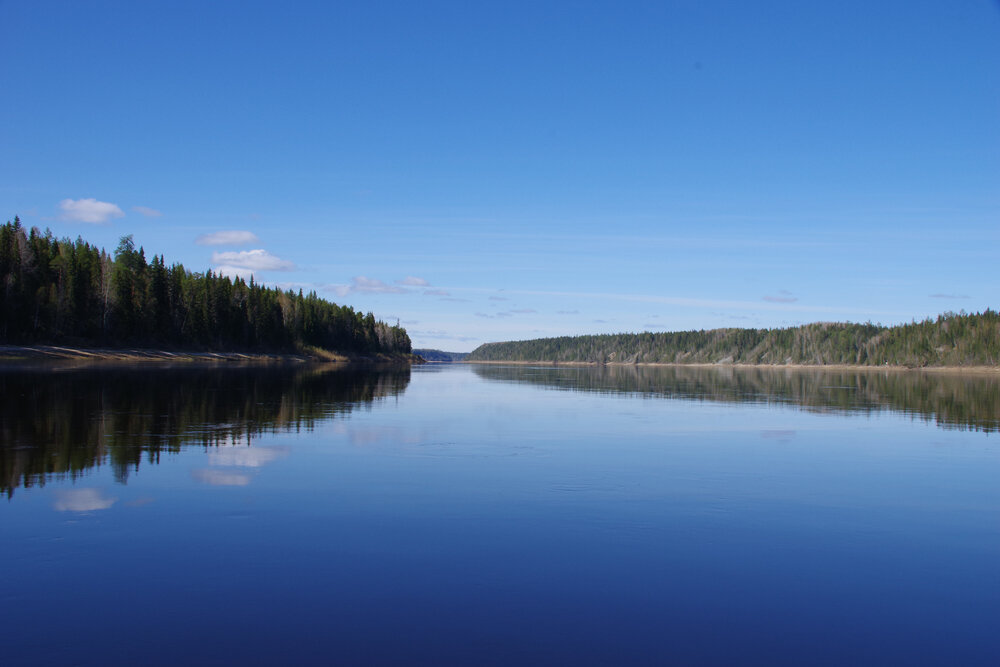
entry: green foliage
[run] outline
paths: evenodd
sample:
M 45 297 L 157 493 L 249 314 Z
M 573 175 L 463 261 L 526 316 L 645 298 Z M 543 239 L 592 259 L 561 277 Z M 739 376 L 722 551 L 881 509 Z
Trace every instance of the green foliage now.
M 1000 314 L 988 309 L 981 314 L 946 313 L 935 319 L 892 327 L 871 324 L 835 323 L 816 323 L 787 329 L 725 329 L 663 333 L 618 334 L 566 337 L 484 344 L 469 354 L 468 361 L 522 361 L 608 363 L 702 363 L 897 366 L 919 367 L 934 366 L 996 366 L 1000 361 Z
M 161 255 L 148 262 L 143 248 L 136 249 L 132 235 L 123 237 L 113 257 L 81 240 L 56 240 L 48 230 L 43 234 L 34 227 L 27 235 L 18 219 L 0 226 L 0 342 L 12 344 L 47 343 L 160 346 L 220 350 L 289 351 L 308 346 L 350 354 L 408 354 L 412 346 L 405 329 L 376 320 L 371 313 L 364 314 L 319 298 L 314 291 L 306 294 L 269 288 L 209 272 L 191 273 L 178 263 L 168 267 Z

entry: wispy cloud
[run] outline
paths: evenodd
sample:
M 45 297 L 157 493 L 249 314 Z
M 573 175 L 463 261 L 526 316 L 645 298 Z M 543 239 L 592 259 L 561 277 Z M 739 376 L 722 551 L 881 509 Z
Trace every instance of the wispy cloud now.
M 972 298 L 968 295 L 960 294 L 953 294 L 938 293 L 929 295 L 930 298 L 943 299 L 965 299 Z
M 506 301 L 510 300 L 506 297 L 494 296 L 490 296 L 487 298 L 491 301 Z
M 423 294 L 427 296 L 450 296 L 450 293 L 444 290 L 438 289 L 431 290 L 424 290 Z
M 422 278 L 413 276 L 407 276 L 405 279 L 393 281 L 398 285 L 422 287 L 430 286 L 430 283 L 426 280 Z
M 798 301 L 798 298 L 793 296 L 792 293 L 786 290 L 780 290 L 776 295 L 766 295 L 762 297 L 764 301 L 775 303 L 793 303 Z
M 464 342 L 479 341 L 477 337 L 458 335 L 438 330 L 413 330 L 408 332 L 412 336 L 430 339 L 450 340 Z
M 229 230 L 200 235 L 196 239 L 196 244 L 205 246 L 216 245 L 245 245 L 259 242 L 259 238 L 253 232 L 242 230 Z
M 467 303 L 472 300 L 463 298 L 455 297 L 445 297 L 438 300 L 442 301 L 455 302 Z
M 70 489 L 58 491 L 53 506 L 55 510 L 60 511 L 84 512 L 108 509 L 116 502 L 118 498 L 110 498 L 103 495 L 99 489 L 91 488 L 82 488 L 78 489 Z
M 131 210 L 137 213 L 146 217 L 162 217 L 162 212 L 158 210 L 148 207 L 144 206 L 132 206 Z
M 658 324 L 650 323 L 645 323 L 642 325 L 643 329 L 651 330 L 655 329 L 656 330 L 665 330 L 669 328 L 668 326 Z
M 121 218 L 125 215 L 121 208 L 112 203 L 102 202 L 92 198 L 86 198 L 78 200 L 65 199 L 60 202 L 59 207 L 61 211 L 60 219 L 67 221 L 101 224 L 107 223 L 113 218 Z
M 580 310 L 559 310 L 555 312 L 558 314 L 567 315 L 574 315 L 579 314 Z
M 528 308 L 522 309 L 513 309 L 508 312 L 515 314 L 528 314 L 538 312 L 534 309 Z
M 361 293 L 404 293 L 407 291 L 399 286 L 389 285 L 378 279 L 368 278 L 364 276 L 357 276 L 351 279 L 350 291 Z

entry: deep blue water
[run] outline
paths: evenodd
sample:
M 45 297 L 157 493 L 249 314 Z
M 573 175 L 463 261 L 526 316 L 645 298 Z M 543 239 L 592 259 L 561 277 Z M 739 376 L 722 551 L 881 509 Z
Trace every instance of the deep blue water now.
M 806 373 L 431 366 L 408 371 L 332 373 L 247 369 L 10 370 L 0 375 L 4 395 L 0 567 L 0 663 L 13 665 L 210 664 L 789 664 L 1000 664 L 1000 399 L 995 378 Z

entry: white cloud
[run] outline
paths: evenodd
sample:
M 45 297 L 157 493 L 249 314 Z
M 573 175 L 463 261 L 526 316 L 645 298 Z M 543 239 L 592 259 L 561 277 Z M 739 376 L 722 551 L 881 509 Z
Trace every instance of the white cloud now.
M 70 221 L 100 224 L 107 223 L 110 219 L 124 217 L 124 212 L 116 205 L 111 203 L 98 201 L 92 197 L 78 200 L 65 199 L 60 202 L 59 207 L 62 212 L 60 219 Z
M 148 207 L 144 206 L 132 206 L 131 210 L 142 215 L 146 217 L 162 217 L 162 212 L 158 210 Z
M 523 309 L 513 309 L 508 312 L 516 314 L 527 314 L 534 313 L 538 312 L 534 309 L 528 308 Z
M 490 296 L 489 295 L 488 300 L 493 301 L 508 301 L 509 299 L 505 297 L 494 296 Z
M 117 498 L 104 497 L 99 489 L 89 488 L 63 490 L 58 492 L 53 506 L 56 511 L 66 511 L 83 512 L 108 509 L 116 502 Z
M 408 276 L 402 280 L 398 280 L 394 281 L 397 285 L 414 286 L 425 287 L 430 286 L 430 283 L 426 280 L 422 278 L 412 276 Z
M 245 245 L 259 242 L 259 238 L 252 232 L 243 230 L 229 230 L 206 234 L 203 234 L 197 237 L 196 242 L 199 245 Z
M 422 294 L 429 296 L 450 296 L 450 293 L 444 290 L 436 289 L 431 290 L 425 290 Z
M 241 251 L 215 252 L 212 256 L 212 263 L 217 265 L 220 272 L 224 269 L 230 271 L 291 271 L 296 269 L 295 265 L 290 261 L 282 259 L 263 249 L 253 249 L 255 250 Z

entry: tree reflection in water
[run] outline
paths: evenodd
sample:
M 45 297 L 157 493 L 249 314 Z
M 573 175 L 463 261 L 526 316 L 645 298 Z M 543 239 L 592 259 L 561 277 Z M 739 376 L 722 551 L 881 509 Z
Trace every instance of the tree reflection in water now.
M 238 442 L 248 443 L 262 434 L 313 428 L 314 424 L 348 414 L 359 406 L 401 394 L 410 382 L 410 367 L 342 367 L 314 365 L 258 365 L 182 367 L 147 364 L 127 366 L 90 366 L 38 365 L 3 369 L 0 374 L 0 487 L 9 498 L 16 488 L 42 484 L 54 476 L 77 477 L 88 469 L 108 462 L 121 483 L 144 461 L 158 463 L 161 452 L 175 452 L 191 444 L 207 447 Z

